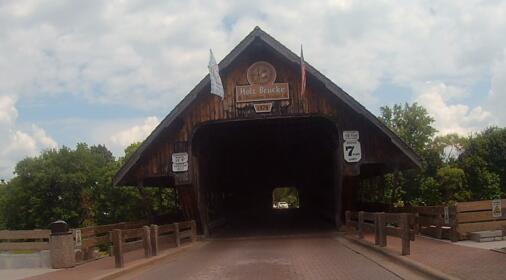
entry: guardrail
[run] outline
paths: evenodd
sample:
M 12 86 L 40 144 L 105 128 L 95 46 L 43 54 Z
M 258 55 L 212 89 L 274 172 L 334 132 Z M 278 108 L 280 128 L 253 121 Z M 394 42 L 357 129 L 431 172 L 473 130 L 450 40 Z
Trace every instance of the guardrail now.
M 74 229 L 72 230 L 74 235 L 76 244 L 76 248 L 81 250 L 82 254 L 81 259 L 86 260 L 95 259 L 94 250 L 96 247 L 104 245 L 112 245 L 112 239 L 111 232 L 115 229 L 126 229 L 139 228 L 149 223 L 145 220 L 137 220 L 139 221 L 124 222 L 113 224 L 86 227 Z
M 192 242 L 196 241 L 196 224 L 193 220 L 173 224 L 144 226 L 141 228 L 124 230 L 120 229 L 113 229 L 112 232 L 113 254 L 115 258 L 115 265 L 118 269 L 124 266 L 124 253 L 139 248 L 144 248 L 144 254 L 146 258 L 157 255 L 159 254 L 160 242 L 173 238 L 175 247 L 179 247 L 181 243 L 188 240 Z
M 416 227 L 416 216 L 410 213 L 389 213 L 377 212 L 379 213 L 361 211 L 357 212 L 346 211 L 346 226 L 356 228 L 359 239 L 364 239 L 364 233 L 368 231 L 374 233 L 374 244 L 383 247 L 387 246 L 387 235 L 398 237 L 402 240 L 401 253 L 403 255 L 410 255 L 410 241 L 415 241 Z
M 0 230 L 0 251 L 14 251 L 18 250 L 29 251 L 40 251 L 49 249 L 49 242 L 50 230 L 45 230 L 40 229 L 36 230 Z
M 470 232 L 491 230 L 499 230 L 506 227 L 506 207 L 502 208 L 506 203 L 506 199 L 500 200 L 490 200 L 463 202 L 456 203 L 455 206 L 420 206 L 400 208 L 394 208 L 393 211 L 411 212 L 418 215 L 417 222 L 420 228 L 420 233 L 441 239 L 446 238 L 454 242 L 468 238 Z

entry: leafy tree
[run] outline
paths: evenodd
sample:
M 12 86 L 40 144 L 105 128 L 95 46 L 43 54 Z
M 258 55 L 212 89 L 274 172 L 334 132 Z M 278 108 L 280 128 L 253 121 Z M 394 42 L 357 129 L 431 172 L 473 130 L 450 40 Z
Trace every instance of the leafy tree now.
M 490 199 L 499 197 L 506 192 L 506 128 L 491 127 L 470 137 L 465 147 L 465 151 L 459 157 L 457 164 L 465 171 L 472 194 L 473 199 Z
M 422 179 L 420 189 L 420 197 L 415 204 L 430 205 L 439 205 L 443 203 L 443 198 L 440 187 L 440 184 L 438 184 L 437 180 L 432 177 L 426 177 Z
M 441 158 L 439 152 L 429 148 L 437 131 L 432 125 L 434 120 L 428 113 L 425 108 L 416 103 L 410 104 L 406 103 L 403 105 L 397 104 L 392 107 L 386 106 L 380 108 L 381 112 L 379 119 L 387 125 L 392 130 L 417 153 L 426 159 L 423 164 L 423 169 L 421 174 L 419 170 L 410 170 L 393 174 L 391 178 L 386 177 L 385 182 L 385 195 L 390 197 L 391 204 L 400 202 L 402 200 L 413 201 L 419 198 L 421 183 L 425 173 L 435 176 L 436 171 L 441 165 Z
M 51 222 L 60 219 L 65 220 L 72 227 L 76 227 L 97 224 L 104 224 L 143 218 L 175 211 L 175 194 L 173 190 L 153 188 L 145 188 L 143 197 L 136 187 L 112 187 L 112 179 L 126 157 L 135 150 L 139 144 L 133 144 L 125 150 L 126 156 L 116 160 L 110 151 L 104 145 L 90 146 L 80 142 L 74 150 L 67 147 L 45 151 L 39 156 L 22 160 L 15 167 L 15 177 L 6 184 L 0 185 L 0 225 L 10 229 L 22 229 L 47 228 Z M 145 200 L 150 201 L 147 209 Z
M 459 168 L 455 167 L 446 166 L 441 168 L 437 172 L 437 179 L 444 202 L 450 202 L 465 201 L 470 200 L 471 194 L 467 188 L 466 178 L 463 170 Z
M 380 108 L 381 113 L 380 116 L 380 120 L 382 121 L 391 129 L 404 141 L 419 154 L 424 154 L 428 145 L 430 144 L 437 130 L 432 126 L 434 119 L 430 116 L 425 108 L 416 103 L 410 104 L 406 103 L 403 105 L 397 104 L 392 107 L 386 106 Z

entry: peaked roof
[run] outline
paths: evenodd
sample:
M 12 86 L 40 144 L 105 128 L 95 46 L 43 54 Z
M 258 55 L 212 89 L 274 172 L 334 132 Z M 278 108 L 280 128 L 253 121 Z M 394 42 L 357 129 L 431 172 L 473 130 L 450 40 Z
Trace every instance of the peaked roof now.
M 392 143 L 402 151 L 416 166 L 421 167 L 421 158 L 392 131 L 375 116 L 356 100 L 313 67 L 309 63 L 305 62 L 307 75 L 311 76 L 323 84 L 325 88 L 358 113 L 362 115 L 371 122 L 390 138 Z M 160 134 L 165 129 L 169 127 L 174 121 L 190 104 L 197 99 L 199 93 L 207 87 L 210 87 L 210 79 L 208 73 L 162 121 L 142 143 L 138 149 L 130 156 L 113 178 L 113 185 L 118 185 L 124 179 L 127 174 L 139 161 L 147 149 Z M 287 60 L 293 63 L 300 63 L 300 57 L 257 26 L 218 64 L 221 70 L 225 69 L 251 44 L 256 40 L 260 40 L 272 48 Z

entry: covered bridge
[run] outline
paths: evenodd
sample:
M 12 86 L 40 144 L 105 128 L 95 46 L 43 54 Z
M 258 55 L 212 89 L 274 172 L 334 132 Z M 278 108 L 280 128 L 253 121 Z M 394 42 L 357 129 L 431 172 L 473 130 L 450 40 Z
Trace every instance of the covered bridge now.
M 336 226 L 340 225 L 345 209 L 353 209 L 361 179 L 376 176 L 397 170 L 420 167 L 420 158 L 390 130 L 365 108 L 339 87 L 306 62 L 307 84 L 305 92 L 301 94 L 301 66 L 299 57 L 257 26 L 219 64 L 225 94 L 223 99 L 210 93 L 210 78 L 207 74 L 176 107 L 172 110 L 121 168 L 114 178 L 114 185 L 154 186 L 175 188 L 185 216 L 197 220 L 201 231 L 207 234 L 216 221 L 233 220 L 264 221 L 273 213 L 272 192 L 277 187 L 291 187 L 297 190 L 300 202 L 299 211 L 315 220 L 322 218 Z

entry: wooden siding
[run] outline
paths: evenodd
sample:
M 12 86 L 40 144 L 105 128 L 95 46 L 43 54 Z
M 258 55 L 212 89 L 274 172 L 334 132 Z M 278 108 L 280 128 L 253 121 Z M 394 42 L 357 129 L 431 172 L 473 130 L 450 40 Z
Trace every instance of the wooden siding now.
M 406 161 L 405 157 L 376 127 L 343 103 L 317 82 L 309 78 L 307 87 L 304 95 L 300 96 L 300 69 L 298 65 L 287 63 L 266 51 L 259 53 L 249 53 L 229 67 L 230 71 L 221 73 L 225 91 L 224 99 L 209 93 L 209 89 L 200 92 L 197 101 L 187 108 L 175 124 L 167 129 L 148 152 L 149 156 L 141 160 L 141 164 L 136 173 L 139 178 L 166 176 L 170 175 L 170 157 L 174 150 L 175 142 L 190 142 L 192 135 L 200 125 L 214 121 L 237 120 L 271 117 L 322 116 L 336 123 L 337 127 L 342 130 L 359 130 L 363 157 L 361 163 L 381 163 L 387 161 L 391 163 Z M 236 104 L 235 97 L 235 87 L 239 85 L 247 85 L 246 70 L 253 63 L 262 59 L 272 64 L 277 72 L 276 82 L 289 84 L 290 99 L 282 101 L 272 101 L 273 108 L 271 113 L 255 113 L 252 103 L 242 104 Z

